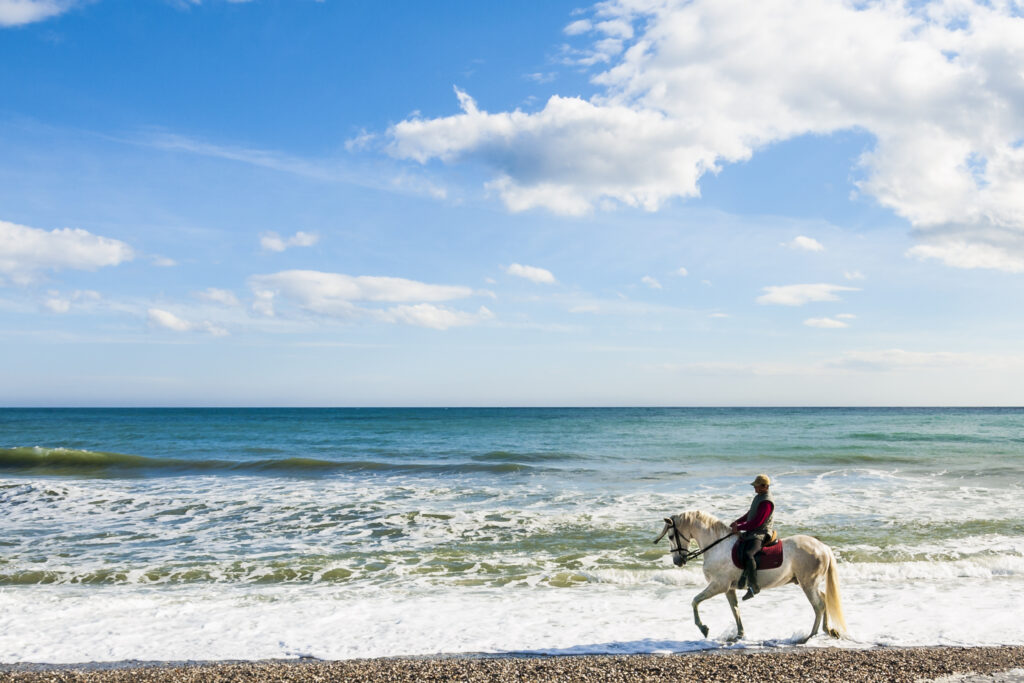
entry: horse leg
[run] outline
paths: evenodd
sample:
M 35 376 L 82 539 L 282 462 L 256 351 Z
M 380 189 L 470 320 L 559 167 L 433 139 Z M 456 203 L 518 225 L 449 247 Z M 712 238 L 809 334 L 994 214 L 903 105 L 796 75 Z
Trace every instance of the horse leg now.
M 738 601 L 735 590 L 730 589 L 726 592 L 726 596 L 736 623 L 737 631 L 735 641 L 744 637 L 744 629 L 741 620 L 738 605 Z
M 703 624 L 700 618 L 698 608 L 700 603 L 724 591 L 713 584 L 709 584 L 703 591 L 693 598 L 692 603 L 694 618 L 695 623 L 705 637 L 707 637 L 709 630 L 707 626 Z
M 814 581 L 800 584 L 815 613 L 814 623 L 811 631 L 807 639 L 808 640 L 816 635 L 823 620 L 827 618 L 825 614 L 825 599 Z M 826 624 L 826 631 L 829 629 Z

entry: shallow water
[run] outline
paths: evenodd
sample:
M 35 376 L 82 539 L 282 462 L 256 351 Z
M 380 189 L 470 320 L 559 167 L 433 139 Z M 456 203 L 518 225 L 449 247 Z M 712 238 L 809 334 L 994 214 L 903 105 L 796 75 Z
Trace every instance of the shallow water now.
M 1023 644 L 1024 546 L 1024 410 L 998 409 L 547 409 L 29 410 L 0 411 L 0 661 L 104 661 L 124 659 L 246 659 L 308 655 L 327 658 L 449 652 L 654 652 L 718 647 L 734 630 L 724 597 L 701 607 L 713 640 L 703 640 L 690 619 L 689 600 L 704 584 L 699 564 L 677 569 L 653 539 L 665 514 L 700 508 L 729 520 L 747 509 L 754 473 L 773 475 L 780 535 L 811 533 L 831 546 L 838 557 L 851 645 Z M 808 631 L 813 615 L 798 587 L 788 585 L 743 604 L 747 646 L 795 642 Z

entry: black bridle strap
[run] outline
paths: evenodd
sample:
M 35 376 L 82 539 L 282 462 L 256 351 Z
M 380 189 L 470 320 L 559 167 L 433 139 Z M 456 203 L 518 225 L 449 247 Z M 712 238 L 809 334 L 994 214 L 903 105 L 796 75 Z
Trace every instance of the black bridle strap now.
M 695 551 L 683 551 L 680 547 L 669 552 L 684 552 L 684 561 L 688 561 L 696 558 L 702 555 L 715 546 L 736 534 L 736 532 L 730 532 L 729 534 L 713 542 L 703 549 L 699 549 Z M 677 537 L 681 537 L 682 536 L 675 524 L 675 520 L 673 520 L 673 529 Z

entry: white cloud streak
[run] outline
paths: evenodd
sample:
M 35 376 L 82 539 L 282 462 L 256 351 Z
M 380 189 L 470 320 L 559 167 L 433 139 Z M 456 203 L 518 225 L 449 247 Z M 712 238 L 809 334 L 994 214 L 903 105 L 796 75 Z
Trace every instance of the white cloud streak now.
M 651 289 L 662 289 L 662 286 L 658 280 L 650 276 L 644 276 L 641 281 Z
M 260 235 L 260 245 L 265 250 L 278 252 L 282 252 L 291 247 L 307 247 L 315 245 L 319 241 L 319 236 L 315 234 L 299 231 L 289 238 L 283 238 L 273 231 L 269 231 Z
M 847 328 L 848 324 L 837 319 L 829 318 L 812 318 L 804 321 L 804 325 L 806 326 L 825 329 L 838 329 Z
M 181 333 L 193 331 L 199 331 L 208 333 L 214 336 L 228 336 L 228 330 L 208 321 L 196 322 L 190 322 L 166 310 L 155 308 L 150 308 L 147 313 L 150 324 L 157 327 Z
M 69 10 L 75 3 L 69 0 L 0 0 L 0 26 L 7 27 L 19 26 L 41 21 L 54 17 Z
M 25 284 L 35 279 L 40 271 L 70 269 L 91 271 L 102 267 L 116 265 L 134 258 L 134 252 L 130 246 L 118 240 L 94 235 L 85 230 L 65 228 L 47 231 L 0 220 L 0 273 L 18 284 Z
M 556 283 L 556 279 L 551 272 L 543 268 L 514 263 L 505 268 L 506 272 L 511 275 L 529 280 L 536 283 L 543 284 L 552 284 Z
M 814 239 L 806 236 L 797 236 L 797 237 L 789 243 L 785 243 L 784 245 L 792 249 L 816 252 L 824 251 L 825 247 L 821 243 Z
M 851 291 L 861 291 L 857 288 L 830 284 L 820 283 L 818 284 L 803 284 L 780 286 L 769 286 L 763 288 L 764 294 L 755 300 L 760 304 L 774 304 L 792 306 L 800 306 L 811 302 L 834 301 L 840 300 L 836 292 Z
M 240 306 L 240 301 L 234 293 L 228 290 L 220 289 L 211 287 L 201 292 L 197 292 L 196 296 L 203 300 L 227 306 L 235 307 Z
M 351 276 L 345 274 L 303 270 L 292 270 L 250 277 L 249 284 L 255 297 L 253 310 L 269 317 L 277 314 L 276 302 L 281 301 L 309 312 L 345 320 L 369 319 L 392 323 L 401 323 L 437 329 L 442 329 L 479 323 L 495 317 L 491 311 L 482 306 L 473 314 L 440 306 L 435 303 L 488 294 L 463 286 L 429 284 L 402 278 L 375 276 Z M 376 303 L 397 303 L 401 305 L 381 309 L 365 305 Z

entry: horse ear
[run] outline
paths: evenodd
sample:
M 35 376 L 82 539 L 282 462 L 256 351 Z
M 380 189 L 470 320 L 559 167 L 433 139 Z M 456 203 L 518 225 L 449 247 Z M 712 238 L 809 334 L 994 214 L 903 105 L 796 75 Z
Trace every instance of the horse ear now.
M 665 523 L 670 525 L 672 524 L 672 520 L 671 519 L 666 517 L 664 520 Z

